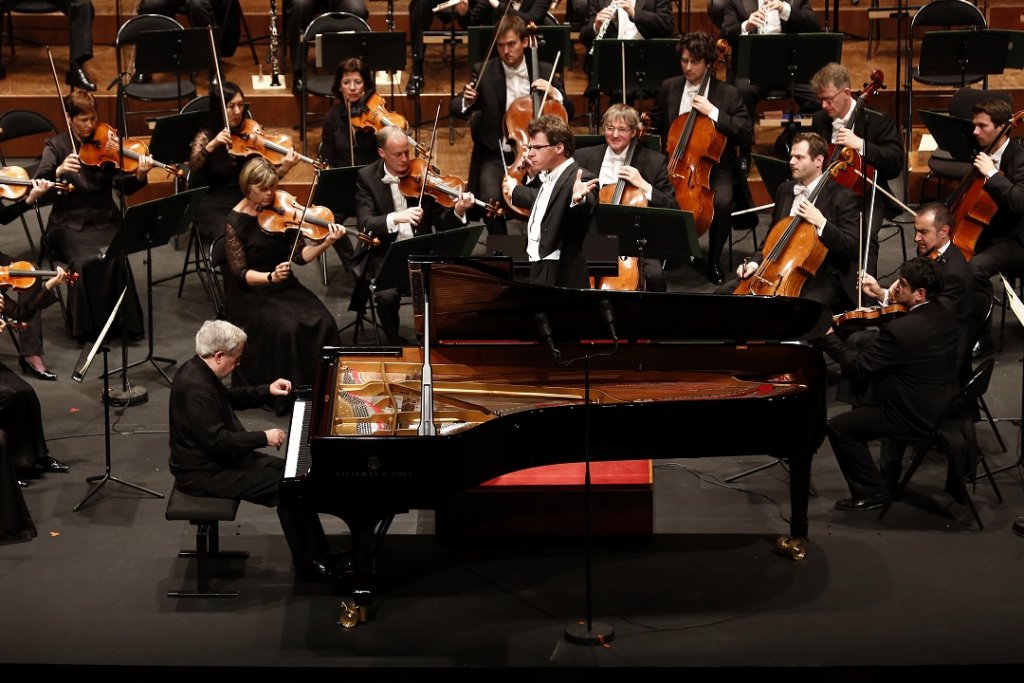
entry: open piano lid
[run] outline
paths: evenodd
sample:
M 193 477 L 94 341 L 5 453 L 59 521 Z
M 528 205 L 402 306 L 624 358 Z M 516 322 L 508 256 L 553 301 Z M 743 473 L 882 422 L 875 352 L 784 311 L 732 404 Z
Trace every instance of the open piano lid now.
M 543 312 L 551 323 L 553 338 L 560 345 L 589 340 L 610 339 L 608 324 L 602 314 L 601 300 L 611 302 L 616 330 L 621 343 L 641 343 L 659 341 L 743 344 L 804 340 L 820 337 L 831 324 L 831 314 L 825 306 L 809 300 L 785 297 L 665 293 L 553 288 L 514 282 L 511 257 L 460 258 L 423 256 L 409 259 L 410 277 L 417 331 L 422 336 L 424 308 L 429 296 L 431 345 L 488 344 L 536 344 L 541 341 L 534 315 Z

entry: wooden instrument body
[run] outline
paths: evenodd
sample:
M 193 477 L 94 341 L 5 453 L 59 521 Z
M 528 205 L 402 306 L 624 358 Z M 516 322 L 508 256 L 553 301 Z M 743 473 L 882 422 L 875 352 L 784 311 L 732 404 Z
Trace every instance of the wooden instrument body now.
M 692 212 L 698 236 L 707 232 L 714 218 L 714 191 L 710 185 L 710 176 L 713 169 L 719 162 L 727 142 L 727 136 L 716 129 L 714 122 L 708 117 L 693 110 L 674 119 L 668 135 L 669 148 L 674 150 L 668 161 L 668 176 L 673 187 L 676 200 L 681 209 Z
M 873 177 L 875 170 L 873 166 L 865 162 L 862 156 L 854 150 L 848 148 L 850 155 L 850 161 L 848 166 L 837 172 L 834 176 L 834 181 L 853 192 L 859 198 L 863 198 L 866 188 L 871 186 L 858 172 L 869 178 Z M 835 143 L 829 145 L 829 154 L 831 159 L 836 159 L 838 155 Z
M 328 207 L 312 205 L 305 209 L 297 200 L 295 196 L 282 190 L 275 192 L 274 204 L 270 207 L 259 207 L 257 211 L 257 221 L 266 234 L 284 234 L 291 230 L 300 229 L 305 237 L 316 243 L 322 242 L 330 233 L 330 224 L 334 222 L 334 214 Z
M 906 313 L 906 307 L 900 304 L 891 304 L 884 306 L 876 306 L 850 311 L 834 316 L 832 325 L 842 333 L 848 335 L 867 328 L 884 324 Z
M 733 294 L 798 297 L 805 282 L 814 276 L 826 257 L 829 249 L 819 239 L 816 228 L 810 223 L 796 216 L 783 218 L 773 226 L 766 239 L 763 252 L 767 257 L 751 277 L 741 281 Z
M 950 208 L 953 218 L 952 242 L 961 252 L 966 260 L 970 260 L 974 254 L 977 242 L 984 228 L 988 226 L 998 210 L 998 206 L 995 201 L 984 188 L 986 178 L 972 168 L 972 173 L 962 181 L 962 185 L 953 196 L 953 202 Z
M 400 114 L 387 109 L 385 100 L 374 91 L 367 100 L 361 113 L 350 118 L 350 123 L 355 130 L 372 130 L 379 131 L 383 126 L 394 125 L 404 130 L 408 130 L 408 120 Z

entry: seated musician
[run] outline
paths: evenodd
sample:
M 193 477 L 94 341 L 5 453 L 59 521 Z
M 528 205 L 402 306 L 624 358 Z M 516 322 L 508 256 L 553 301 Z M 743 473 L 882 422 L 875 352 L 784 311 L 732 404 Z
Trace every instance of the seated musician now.
M 504 177 L 505 190 L 514 205 L 531 209 L 527 225 L 527 255 L 531 266 L 530 283 L 547 286 L 587 288 L 589 283 L 587 265 L 582 252 L 582 246 L 596 206 L 599 179 L 574 161 L 575 136 L 567 124 L 556 116 L 542 116 L 530 123 L 528 156 L 532 170 L 541 178 L 541 188 L 535 189 L 520 185 L 511 177 Z
M 868 447 L 870 441 L 889 436 L 883 443 L 895 444 L 902 438 L 920 438 L 929 435 L 943 415 L 951 394 L 955 390 L 957 327 L 955 313 L 935 301 L 942 291 L 943 282 L 940 263 L 924 257 L 915 257 L 901 267 L 898 283 L 894 290 L 895 301 L 908 308 L 908 313 L 887 323 L 868 344 L 845 343 L 834 334 L 827 335 L 823 342 L 827 351 L 839 357 L 843 372 L 863 383 L 873 383 L 878 404 L 858 407 L 832 418 L 826 427 L 829 440 L 852 497 L 837 500 L 835 507 L 840 510 L 865 510 L 885 506 L 892 498 L 886 479 L 872 460 Z M 883 452 L 883 462 L 899 459 Z
M 261 222 L 277 214 L 264 208 L 274 206 L 279 178 L 272 164 L 262 157 L 253 157 L 242 168 L 239 181 L 244 197 L 227 216 L 225 230 L 225 245 L 227 268 L 224 279 L 227 318 L 236 324 L 252 331 L 245 359 L 238 364 L 232 380 L 239 385 L 263 384 L 281 376 L 298 385 L 312 384 L 319 352 L 325 346 L 334 346 L 340 343 L 335 318 L 316 295 L 300 283 L 292 271 L 292 264 L 303 265 L 312 262 L 346 232 L 343 226 L 331 223 L 327 236 L 318 244 L 307 244 L 305 239 L 297 239 L 296 231 L 263 227 Z M 281 400 L 274 405 L 280 415 L 291 409 L 287 401 Z
M 960 251 L 952 243 L 950 239 L 952 216 L 948 208 L 942 202 L 933 202 L 919 208 L 915 220 L 915 241 L 918 256 L 930 258 L 937 262 L 943 279 L 943 290 L 934 299 L 953 311 L 957 319 L 958 335 L 957 348 L 961 371 L 966 370 L 969 377 L 970 368 L 968 352 L 988 311 L 989 297 L 983 293 L 980 297 L 975 295 L 975 281 L 970 267 Z M 862 280 L 863 291 L 883 306 L 895 301 L 899 280 L 894 281 L 888 289 L 883 289 L 871 274 L 865 274 Z
M 27 487 L 27 481 L 44 473 L 65 473 L 69 471 L 68 465 L 50 456 L 44 433 L 41 407 L 36 391 L 0 361 L 0 432 L 7 433 L 0 448 L 4 453 L 1 459 L 7 461 L 17 480 L 8 480 Z M 0 313 L 9 320 L 39 324 L 34 313 L 58 301 L 53 293 L 55 287 L 66 281 L 66 273 L 59 267 L 56 275 L 49 278 L 44 285 L 27 290 L 16 303 L 7 288 L 0 296 Z M 0 265 L 7 265 L 12 261 L 7 255 L 0 253 Z M 6 506 L 15 501 L 6 498 L 6 492 L 0 492 Z M 7 480 L 9 472 L 4 470 L 0 472 L 0 480 Z
M 669 0 L 589 0 L 588 15 L 580 30 L 580 40 L 589 52 L 597 36 L 602 33 L 602 27 L 608 22 L 608 27 L 603 29 L 603 39 L 608 40 L 646 40 L 671 37 L 674 29 L 673 24 L 672 5 Z
M 800 133 L 794 137 L 789 164 L 793 179 L 782 184 L 776 194 L 772 220 L 773 230 L 785 229 L 786 223 L 781 222 L 797 215 L 815 227 L 818 237 L 827 248 L 827 255 L 815 275 L 804 284 L 799 296 L 820 302 L 836 312 L 851 310 L 857 303 L 856 280 L 858 258 L 859 218 L 858 205 L 855 195 L 849 190 L 830 181 L 822 188 L 814 204 L 806 198 L 829 176 L 823 174 L 823 163 L 828 154 L 828 146 L 824 139 L 815 133 Z M 752 276 L 765 257 L 762 252 L 737 268 L 737 275 L 742 281 Z
M 722 284 L 725 278 L 721 263 L 721 255 L 732 231 L 733 192 L 734 182 L 738 175 L 737 148 L 752 143 L 753 129 L 751 119 L 735 87 L 717 80 L 712 73 L 706 93 L 698 92 L 706 72 L 717 60 L 718 53 L 711 36 L 702 32 L 692 32 L 681 37 L 678 47 L 683 75 L 664 80 L 655 105 L 651 112 L 651 126 L 662 136 L 663 144 L 667 145 L 671 127 L 678 117 L 696 111 L 714 121 L 716 131 L 728 137 L 720 161 L 711 172 L 710 185 L 714 193 L 714 218 L 708 233 L 707 276 L 712 283 Z M 684 210 L 694 210 L 695 207 L 680 206 Z
M 850 75 L 845 66 L 837 63 L 830 63 L 817 72 L 811 79 L 811 85 L 823 109 L 812 116 L 812 130 L 837 146 L 850 148 L 857 152 L 865 162 L 877 170 L 881 188 L 892 193 L 888 182 L 900 176 L 904 162 L 904 148 L 895 124 L 888 114 L 864 108 L 860 112 L 856 121 L 849 120 L 856 103 L 851 91 Z M 878 233 L 889 206 L 892 210 L 890 216 L 895 217 L 900 211 L 879 192 L 870 227 L 871 238 L 867 268 L 869 274 L 875 275 L 879 248 Z M 871 186 L 865 182 L 864 197 L 870 198 Z M 866 216 L 869 203 L 866 199 L 863 210 Z
M 301 51 L 303 35 L 310 24 L 319 15 L 326 12 L 345 12 L 365 21 L 370 17 L 365 0 L 292 0 L 284 3 L 282 14 L 287 33 L 288 49 L 292 62 L 292 92 L 297 95 L 302 91 L 302 64 L 295 60 L 304 53 Z
M 466 222 L 466 211 L 473 203 L 473 194 L 463 192 L 452 209 L 446 209 L 427 193 L 423 195 L 423 204 L 419 205 L 419 185 L 414 183 L 416 191 L 414 196 L 408 197 L 403 194 L 400 184 L 410 171 L 410 141 L 406 133 L 396 126 L 384 126 L 377 134 L 377 151 L 379 159 L 359 170 L 356 188 L 356 208 L 359 230 L 381 241 L 381 246 L 371 248 L 362 243 L 357 254 L 357 276 L 367 281 L 375 277 L 382 263 L 388 247 L 392 242 L 441 230 L 463 226 Z M 403 341 L 399 334 L 399 311 L 401 291 L 398 287 L 376 290 L 375 299 L 382 326 L 389 343 L 400 345 Z M 357 286 L 352 306 L 361 311 L 364 301 L 356 301 L 356 297 L 366 297 L 365 287 Z
M 634 108 L 624 104 L 615 104 L 608 108 L 601 120 L 606 143 L 578 150 L 575 155 L 576 162 L 587 171 L 598 176 L 601 186 L 614 185 L 621 180 L 643 192 L 649 207 L 678 209 L 673 188 L 667 178 L 665 156 L 648 148 L 642 143 L 636 145 L 631 163 L 625 164 L 625 158 L 630 144 L 640 134 L 640 117 Z M 659 259 L 644 259 L 644 274 L 647 291 L 666 291 L 664 275 Z
M 529 34 L 525 22 L 519 16 L 506 16 L 498 26 L 495 46 L 496 58 L 483 65 L 474 65 L 470 82 L 466 84 L 462 93 L 452 100 L 449 111 L 453 116 L 470 119 L 470 129 L 473 142 L 468 185 L 471 192 L 484 202 L 501 201 L 502 179 L 504 175 L 503 155 L 506 163 L 512 163 L 515 154 L 505 141 L 507 136 L 503 126 L 505 114 L 512 103 L 517 99 L 529 96 L 533 90 L 547 91 L 549 97 L 562 102 L 571 121 L 574 112 L 571 100 L 565 96 L 560 77 L 556 75 L 553 84 L 547 81 L 553 66 L 542 61 L 538 63 L 539 74 L 531 73 L 532 66 L 525 56 Z M 504 217 L 489 217 L 485 219 L 489 234 L 507 234 L 507 226 Z M 482 69 L 486 69 L 482 82 L 477 82 Z
M 991 292 L 991 277 L 998 273 L 1009 274 L 1024 267 L 1024 146 L 1017 138 L 1006 141 L 990 154 L 980 152 L 975 159 L 974 168 L 985 178 L 983 190 L 996 204 L 997 210 L 975 245 L 975 255 L 970 263 L 980 286 Z M 991 145 L 1012 114 L 1011 106 L 1002 99 L 993 98 L 975 105 L 973 112 L 974 135 L 979 147 L 984 149 Z
M 173 380 L 169 398 L 170 466 L 177 488 L 189 495 L 238 499 L 277 509 L 283 532 L 290 548 L 295 568 L 300 577 L 332 579 L 340 574 L 332 565 L 333 560 L 328 553 L 328 543 L 317 514 L 298 505 L 279 506 L 279 486 L 283 476 L 285 460 L 256 450 L 265 446 L 282 447 L 287 434 L 276 428 L 260 431 L 246 431 L 234 410 L 258 407 L 276 397 L 285 398 L 291 393 L 293 383 L 281 377 L 263 386 L 233 386 L 227 389 L 222 383 L 241 362 L 248 338 L 243 330 L 225 321 L 205 321 L 196 335 L 195 356 L 181 365 Z
M 740 35 L 768 35 L 784 33 L 807 33 L 820 31 L 820 23 L 809 0 L 727 0 L 720 34 L 732 45 L 734 64 L 738 56 L 738 44 Z M 757 119 L 757 104 L 767 95 L 767 89 L 764 85 L 751 83 L 747 78 L 736 83 L 744 103 L 752 118 Z M 793 88 L 794 97 L 801 111 L 813 111 L 819 108 L 812 89 L 808 84 L 798 83 Z M 740 148 L 745 172 L 749 167 L 750 145 Z

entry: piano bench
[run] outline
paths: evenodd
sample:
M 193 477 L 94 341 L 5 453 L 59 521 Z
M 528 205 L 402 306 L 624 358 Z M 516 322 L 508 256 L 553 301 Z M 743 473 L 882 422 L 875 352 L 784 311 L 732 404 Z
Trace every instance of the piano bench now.
M 234 499 L 192 496 L 174 487 L 169 495 L 165 516 L 168 521 L 187 521 L 196 527 L 196 547 L 194 551 L 183 550 L 178 553 L 178 557 L 196 559 L 196 577 L 197 585 L 195 591 L 168 591 L 166 596 L 174 598 L 230 598 L 239 596 L 237 591 L 211 591 L 209 586 L 210 560 L 221 559 L 247 559 L 250 553 L 243 551 L 221 551 L 219 547 L 219 521 L 234 521 L 240 501 Z

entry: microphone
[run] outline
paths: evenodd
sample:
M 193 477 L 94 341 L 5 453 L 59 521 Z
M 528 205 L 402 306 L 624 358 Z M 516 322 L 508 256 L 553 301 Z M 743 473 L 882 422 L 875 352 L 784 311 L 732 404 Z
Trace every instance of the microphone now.
M 602 299 L 600 302 L 600 307 L 601 313 L 606 325 L 607 325 L 613 341 L 618 341 L 618 338 L 615 326 L 615 316 L 613 307 L 610 300 L 606 299 Z
M 539 335 L 549 348 L 556 363 L 560 361 L 561 355 L 554 342 L 552 328 L 547 316 L 544 312 L 538 312 L 534 316 Z

